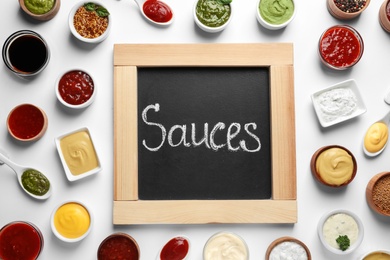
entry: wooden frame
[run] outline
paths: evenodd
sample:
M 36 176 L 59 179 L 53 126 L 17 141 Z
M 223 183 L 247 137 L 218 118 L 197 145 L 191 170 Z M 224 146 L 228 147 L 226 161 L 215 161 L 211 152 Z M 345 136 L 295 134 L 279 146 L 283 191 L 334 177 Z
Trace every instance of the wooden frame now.
M 293 45 L 289 43 L 269 44 L 114 44 L 114 191 L 113 224 L 159 224 L 163 223 L 190 224 L 219 223 L 297 223 L 295 125 L 294 86 Z M 148 201 L 138 199 L 138 147 L 137 124 L 137 67 L 175 67 L 173 66 L 202 67 L 269 67 L 270 77 L 270 86 L 272 182 L 272 199 L 266 200 L 194 200 L 162 201 L 158 200 Z

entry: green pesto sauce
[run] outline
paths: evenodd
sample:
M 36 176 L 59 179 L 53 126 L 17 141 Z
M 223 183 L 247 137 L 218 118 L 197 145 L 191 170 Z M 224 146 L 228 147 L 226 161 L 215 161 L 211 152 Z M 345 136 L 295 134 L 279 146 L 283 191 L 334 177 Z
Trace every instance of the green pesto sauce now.
M 55 1 L 56 0 L 24 0 L 25 5 L 27 9 L 31 12 L 35 14 L 44 14 L 48 12 L 53 8 Z
M 261 15 L 263 19 L 272 24 L 282 24 L 289 20 L 292 16 L 294 11 L 294 4 L 292 0 L 261 0 L 259 6 L 259 10 Z
M 38 171 L 33 169 L 30 169 L 23 172 L 21 179 L 22 177 L 22 184 L 25 189 L 29 192 L 35 195 L 40 196 L 41 196 L 47 193 L 50 187 L 50 183 L 48 179 L 43 174 Z
M 219 27 L 226 23 L 230 17 L 231 13 L 231 8 L 229 4 L 222 4 L 220 1 L 216 0 L 199 0 L 196 7 L 196 14 L 199 20 L 205 25 L 211 27 Z

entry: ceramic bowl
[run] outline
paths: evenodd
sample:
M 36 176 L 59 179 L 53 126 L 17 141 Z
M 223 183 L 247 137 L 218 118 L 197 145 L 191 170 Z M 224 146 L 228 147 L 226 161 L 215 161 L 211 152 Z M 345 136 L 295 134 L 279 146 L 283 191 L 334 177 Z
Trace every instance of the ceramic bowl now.
M 134 238 L 129 235 L 125 233 L 119 232 L 110 235 L 103 240 L 100 244 L 97 251 L 97 260 L 103 260 L 108 259 L 106 255 L 102 255 L 109 253 L 112 258 L 116 259 L 115 250 L 118 247 L 122 249 L 124 246 L 128 247 L 128 251 L 130 255 L 124 257 L 127 257 L 123 259 L 140 259 L 140 249 L 138 244 Z M 121 257 L 123 257 L 122 254 Z
M 45 13 L 41 14 L 36 14 L 29 10 L 25 3 L 25 0 L 19 0 L 19 3 L 20 7 L 26 14 L 34 19 L 41 21 L 46 21 L 52 19 L 58 12 L 60 8 L 61 2 L 61 0 L 56 0 L 54 1 L 54 5 L 51 10 Z
M 351 253 L 357 249 L 361 244 L 364 237 L 364 229 L 363 224 L 359 217 L 354 213 L 348 210 L 339 209 L 337 210 L 333 210 L 329 212 L 324 214 L 320 219 L 318 223 L 317 230 L 318 235 L 321 243 L 325 249 L 337 255 L 346 255 Z M 332 217 L 339 215 L 337 214 L 342 214 L 347 215 L 355 221 L 358 232 L 356 240 L 352 241 L 350 247 L 344 251 L 340 249 L 330 245 L 330 244 L 324 236 L 324 232 L 323 230 L 327 220 Z M 343 222 L 338 224 L 331 232 L 335 235 L 334 240 L 340 235 L 346 235 L 342 229 L 343 225 L 348 225 Z M 350 240 L 353 237 L 350 235 Z
M 167 257 L 165 257 L 161 258 L 162 253 L 166 253 L 167 249 L 171 249 L 173 251 L 168 251 L 168 256 L 169 256 L 173 259 L 189 260 L 189 254 L 191 246 L 190 241 L 188 237 L 182 235 L 178 235 L 171 238 L 164 244 L 156 257 L 156 260 L 167 259 Z
M 56 81 L 55 86 L 55 90 L 56 96 L 60 103 L 66 107 L 72 109 L 82 109 L 86 108 L 92 104 L 97 94 L 96 80 L 92 76 L 92 74 L 83 69 L 79 69 L 75 68 L 76 69 L 71 69 L 66 71 L 59 76 Z M 69 84 L 76 84 L 77 82 L 75 81 L 76 77 L 80 80 L 82 80 L 87 86 L 90 81 L 93 88 L 91 96 L 90 94 L 82 101 L 80 100 L 76 102 L 71 101 L 67 100 L 67 96 L 77 96 L 82 95 L 86 91 L 90 91 L 87 89 L 83 89 L 68 87 L 69 94 L 64 86 L 69 86 Z M 67 77 L 67 84 L 62 84 L 61 79 L 65 80 Z
M 70 181 L 74 181 L 79 180 L 92 175 L 96 174 L 101 171 L 102 168 L 90 133 L 88 128 L 84 127 L 74 131 L 67 133 L 56 138 L 55 141 L 56 147 L 62 164 L 67 178 Z M 89 167 L 87 167 L 85 171 L 81 171 L 81 170 L 75 162 L 84 162 L 85 164 L 89 163 L 93 164 Z M 65 155 L 67 153 L 72 154 L 76 154 L 80 157 L 71 156 L 67 157 Z M 61 144 L 64 139 L 68 145 L 64 145 L 64 149 Z M 80 165 L 80 168 L 85 166 Z
M 246 253 L 246 257 L 240 258 L 243 259 L 248 260 L 250 259 L 248 247 L 244 239 L 234 233 L 230 232 L 221 231 L 216 233 L 209 238 L 206 243 L 203 249 L 203 260 L 210 260 L 215 259 L 213 253 L 217 249 L 213 247 L 219 248 L 221 243 L 224 245 L 220 253 L 223 254 L 232 250 L 236 250 L 241 251 Z
M 297 245 L 303 248 L 306 253 L 307 257 L 307 258 L 304 259 L 312 260 L 310 251 L 308 248 L 304 243 L 297 239 L 292 237 L 286 236 L 282 237 L 281 237 L 275 240 L 268 246 L 265 257 L 265 260 L 269 260 L 270 258 L 271 253 L 276 246 L 285 242 L 289 242 Z M 285 257 L 289 257 L 290 256 L 285 253 L 287 252 L 284 252 L 283 256 Z M 297 247 L 295 247 L 294 250 L 295 253 L 297 251 Z
M 294 20 L 296 13 L 296 1 L 292 0 L 294 7 L 294 9 L 291 17 L 286 21 L 280 24 L 272 23 L 264 19 L 260 12 L 260 5 L 262 0 L 258 0 L 256 3 L 256 17 L 258 22 L 265 28 L 271 30 L 278 30 L 284 28 Z
M 350 183 L 352 182 L 356 175 L 357 169 L 357 164 L 354 154 L 346 148 L 342 146 L 336 145 L 330 145 L 328 146 L 324 146 L 320 148 L 313 154 L 311 159 L 310 164 L 311 171 L 316 180 L 323 184 L 324 185 L 337 188 L 346 186 Z M 332 148 L 337 148 L 341 149 L 345 151 L 351 156 L 353 164 L 353 169 L 351 178 L 343 183 L 339 185 L 329 183 L 323 179 L 318 171 L 317 172 L 316 166 L 317 160 L 320 155 L 325 151 Z
M 199 28 L 206 32 L 211 33 L 215 33 L 223 31 L 228 25 L 232 19 L 234 10 L 232 9 L 234 9 L 231 4 L 229 4 L 231 11 L 229 19 L 222 25 L 218 27 L 211 27 L 204 24 L 199 20 L 196 13 L 196 9 L 198 2 L 198 0 L 196 0 L 194 4 L 193 13 L 194 19 Z
M 86 2 L 85 1 L 81 1 L 76 4 L 71 10 L 68 17 L 68 24 L 71 32 L 74 37 L 83 42 L 88 43 L 99 43 L 106 39 L 108 36 L 110 32 L 112 25 L 112 16 L 111 14 L 107 16 L 108 20 L 107 27 L 103 33 L 99 36 L 92 38 L 88 38 L 81 35 L 79 33 L 76 29 L 74 23 L 74 17 L 78 9 L 83 6 Z M 97 1 L 88 2 L 88 3 L 92 3 L 98 6 L 101 6 L 105 8 L 105 5 Z
M 32 104 L 20 104 L 11 110 L 7 118 L 7 125 L 8 131 L 12 137 L 19 141 L 26 142 L 36 141 L 40 139 L 45 133 L 47 129 L 48 125 L 48 121 L 46 113 L 40 108 Z
M 384 30 L 390 33 L 390 21 L 388 16 L 387 7 L 390 3 L 389 3 L 390 1 L 389 0 L 385 0 L 380 7 L 379 12 L 379 21 L 381 25 Z
M 390 251 L 388 250 L 373 250 L 375 251 L 371 251 L 363 255 L 359 260 L 365 260 L 368 256 L 372 257 L 369 259 L 389 259 L 390 257 Z M 371 258 L 375 255 L 379 255 L 378 256 L 377 258 Z
M 364 44 L 363 39 L 358 31 L 352 27 L 348 25 L 336 25 L 331 27 L 324 31 L 320 37 L 318 44 L 318 51 L 321 62 L 327 67 L 336 70 L 345 70 L 351 68 L 357 64 L 360 60 L 364 52 Z M 343 47 L 345 52 L 349 52 L 351 50 L 350 45 L 346 46 L 342 46 L 340 42 L 337 42 L 338 39 L 342 39 L 341 37 L 337 37 L 342 30 L 346 36 L 347 34 L 354 38 L 353 42 L 356 40 L 358 47 L 357 53 L 355 55 L 354 60 L 350 61 L 351 60 L 345 61 L 337 59 L 333 59 L 333 57 L 339 57 L 335 51 L 339 51 Z M 325 51 L 333 54 L 333 56 L 326 55 Z M 330 45 L 329 42 L 335 43 Z M 336 34 L 335 32 L 339 32 Z
M 372 177 L 368 183 L 366 187 L 366 200 L 371 209 L 375 212 L 381 215 L 386 216 L 390 216 L 390 191 L 388 188 L 390 184 L 390 172 L 381 172 Z
M 361 14 L 368 6 L 370 4 L 370 0 L 365 0 L 366 2 L 364 6 L 358 11 L 354 12 L 347 12 L 342 10 L 336 5 L 335 1 L 338 1 L 336 0 L 326 0 L 327 2 L 327 7 L 330 14 L 336 18 L 342 20 L 349 20 L 355 18 Z
M 84 239 L 91 232 L 93 225 L 94 220 L 93 216 L 91 212 L 86 205 L 78 201 L 66 201 L 56 206 L 52 212 L 50 222 L 51 229 L 55 236 L 62 241 L 69 243 L 73 243 L 78 242 Z M 56 226 L 56 222 L 61 224 L 67 232 L 72 233 L 81 226 L 80 224 L 83 220 L 86 215 L 88 215 L 89 223 L 88 228 L 81 234 L 77 236 L 73 236 L 65 235 L 58 230 Z M 70 205 L 75 205 L 76 208 L 72 208 L 66 209 L 62 212 L 60 216 L 56 216 L 59 211 L 62 207 L 66 207 Z M 68 229 L 65 228 L 69 225 Z M 55 220 L 58 219 L 58 222 Z

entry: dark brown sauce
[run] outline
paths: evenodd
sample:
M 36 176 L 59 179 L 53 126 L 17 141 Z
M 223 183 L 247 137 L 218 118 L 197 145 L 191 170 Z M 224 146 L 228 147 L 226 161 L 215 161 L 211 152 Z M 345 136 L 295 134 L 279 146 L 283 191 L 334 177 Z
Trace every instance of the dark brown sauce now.
M 46 61 L 48 56 L 48 52 L 46 47 L 43 41 L 35 36 L 27 35 L 22 35 L 14 40 L 10 45 L 9 50 L 9 59 L 13 69 L 22 72 L 28 73 L 32 73 L 37 71 L 44 65 Z

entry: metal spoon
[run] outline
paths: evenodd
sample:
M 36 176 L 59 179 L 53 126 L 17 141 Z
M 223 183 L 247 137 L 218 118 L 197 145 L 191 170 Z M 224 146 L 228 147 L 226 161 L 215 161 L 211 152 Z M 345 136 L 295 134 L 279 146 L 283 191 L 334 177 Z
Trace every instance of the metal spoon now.
M 18 181 L 20 185 L 25 192 L 31 196 L 36 199 L 42 200 L 46 199 L 50 197 L 52 192 L 52 186 L 51 183 L 49 189 L 45 194 L 41 195 L 36 195 L 27 190 L 23 185 L 22 180 L 22 176 L 25 171 L 30 170 L 35 170 L 32 168 L 19 165 L 13 162 L 4 155 L 5 154 L 0 153 L 0 161 L 9 166 L 16 174 L 18 178 Z
M 374 157 L 378 155 L 386 148 L 388 141 L 389 140 L 387 140 L 385 145 L 378 151 L 374 153 L 367 151 L 366 147 L 365 149 L 364 141 L 363 144 L 363 150 L 366 155 L 372 157 Z M 375 122 L 374 124 L 377 123 L 381 122 L 387 125 L 389 133 L 390 133 L 389 129 L 390 121 L 390 112 L 388 112 L 383 118 Z M 370 126 L 371 127 L 373 124 Z
M 174 18 L 174 14 L 172 8 L 168 7 L 170 8 L 172 13 L 172 17 L 169 21 L 165 22 L 157 22 L 149 18 L 144 12 L 143 7 L 145 2 L 149 0 L 134 0 L 136 4 L 137 4 L 139 8 L 141 13 L 145 19 L 153 24 L 161 26 L 167 26 L 171 24 L 172 24 Z M 158 1 L 167 5 L 165 2 L 158 0 Z

